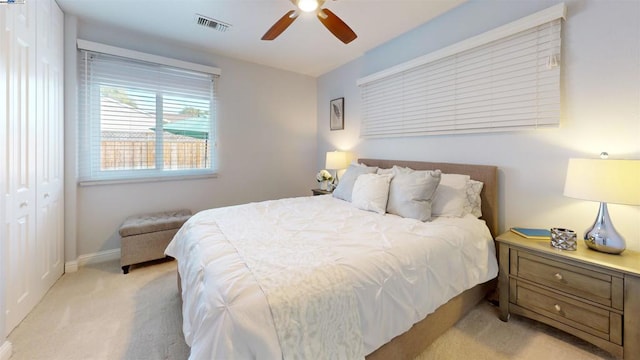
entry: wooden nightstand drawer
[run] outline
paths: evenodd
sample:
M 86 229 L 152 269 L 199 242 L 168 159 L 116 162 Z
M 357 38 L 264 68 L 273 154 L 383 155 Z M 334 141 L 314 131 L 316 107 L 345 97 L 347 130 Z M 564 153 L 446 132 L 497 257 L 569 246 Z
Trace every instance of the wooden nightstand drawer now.
M 515 280 L 515 286 L 511 286 L 512 296 L 512 303 L 535 312 L 552 320 L 558 321 L 578 330 L 621 345 L 622 335 L 622 316 L 617 313 L 547 290 L 526 282 Z
M 596 271 L 573 265 L 569 263 L 556 261 L 529 253 L 515 250 L 511 255 L 515 257 L 512 261 L 511 274 L 520 278 L 529 280 L 536 283 L 592 301 L 596 303 L 622 310 L 623 298 L 623 279 L 606 272 Z
M 640 312 L 640 253 L 629 249 L 619 255 L 614 255 L 593 251 L 581 242 L 575 251 L 564 251 L 553 248 L 547 240 L 534 240 L 522 237 L 510 231 L 495 238 L 499 245 L 499 262 L 500 320 L 507 321 L 514 314 L 531 318 L 567 332 L 598 346 L 616 356 L 631 360 L 640 359 L 640 328 L 638 322 Z

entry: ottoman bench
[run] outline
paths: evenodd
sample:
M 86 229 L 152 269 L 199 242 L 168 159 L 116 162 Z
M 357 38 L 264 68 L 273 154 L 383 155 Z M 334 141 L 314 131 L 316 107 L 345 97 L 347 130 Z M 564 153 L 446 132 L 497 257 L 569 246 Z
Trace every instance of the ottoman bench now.
M 163 258 L 165 257 L 164 250 L 180 228 L 190 217 L 192 213 L 187 208 L 182 210 L 170 211 L 139 215 L 128 217 L 120 227 L 119 232 L 121 239 L 121 265 L 124 275 L 129 272 L 130 265 Z

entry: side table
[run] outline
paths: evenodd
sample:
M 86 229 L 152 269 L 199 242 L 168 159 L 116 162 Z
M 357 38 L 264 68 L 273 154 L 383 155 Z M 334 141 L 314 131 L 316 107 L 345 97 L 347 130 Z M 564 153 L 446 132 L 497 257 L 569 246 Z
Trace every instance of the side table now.
M 319 189 L 312 189 L 313 196 L 321 195 L 330 194 L 333 192 L 331 191 Z
M 637 322 L 640 317 L 640 253 L 628 249 L 618 256 L 591 250 L 580 240 L 576 251 L 559 250 L 550 245 L 550 240 L 537 240 L 525 238 L 512 232 L 507 232 L 495 238 L 499 245 L 499 265 L 500 319 L 507 322 L 511 313 L 539 321 L 579 337 L 617 356 L 637 360 L 640 353 L 640 327 Z

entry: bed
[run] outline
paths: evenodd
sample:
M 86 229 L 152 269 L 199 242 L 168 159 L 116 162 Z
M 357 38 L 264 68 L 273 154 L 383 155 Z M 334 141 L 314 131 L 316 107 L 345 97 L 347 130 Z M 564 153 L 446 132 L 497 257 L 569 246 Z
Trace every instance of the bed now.
M 459 319 L 494 287 L 497 268 L 493 240 L 497 227 L 497 168 L 492 166 L 364 159 L 359 159 L 360 164 L 390 170 L 394 165 L 419 170 L 439 170 L 446 174 L 463 174 L 483 183 L 481 194 L 482 220 L 468 214 L 460 217 L 435 217 L 432 221 L 424 222 L 392 214 L 381 214 L 355 207 L 351 202 L 330 195 L 276 200 L 202 211 L 191 218 L 176 235 L 165 252 L 178 260 L 179 283 L 183 301 L 183 328 L 186 342 L 191 348 L 190 359 L 231 358 L 334 358 L 409 359 L 414 357 Z

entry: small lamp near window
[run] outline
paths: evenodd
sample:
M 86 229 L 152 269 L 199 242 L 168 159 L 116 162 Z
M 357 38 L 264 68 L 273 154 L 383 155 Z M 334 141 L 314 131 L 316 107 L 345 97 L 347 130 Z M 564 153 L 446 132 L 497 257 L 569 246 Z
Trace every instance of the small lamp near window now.
M 569 159 L 564 191 L 564 196 L 580 199 L 600 202 L 598 214 L 593 224 L 586 232 L 584 236 L 585 243 L 589 248 L 606 253 L 619 254 L 625 250 L 626 246 L 625 240 L 615 229 L 608 214 L 607 203 L 634 205 L 640 205 L 640 160 L 606 160 L 607 154 L 602 152 L 601 159 Z
M 332 151 L 326 153 L 325 169 L 330 170 L 334 170 L 335 172 L 333 179 L 330 185 L 330 190 L 333 190 L 337 186 L 338 182 L 338 171 L 347 167 L 347 153 L 339 151 Z

